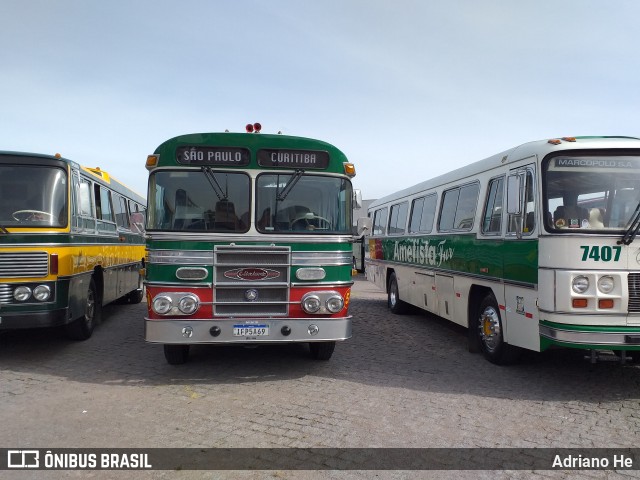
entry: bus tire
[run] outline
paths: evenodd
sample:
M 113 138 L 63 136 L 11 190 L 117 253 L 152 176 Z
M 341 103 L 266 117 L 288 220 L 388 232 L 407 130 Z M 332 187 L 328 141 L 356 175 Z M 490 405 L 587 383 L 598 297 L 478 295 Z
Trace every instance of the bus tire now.
M 167 362 L 172 365 L 178 365 L 186 363 L 188 359 L 189 355 L 189 345 L 164 344 L 164 355 Z
M 101 306 L 94 279 L 92 277 L 87 294 L 83 315 L 79 318 L 73 321 L 66 326 L 66 333 L 69 338 L 81 341 L 90 338 L 96 325 L 100 322 Z
M 388 294 L 388 307 L 392 313 L 400 315 L 406 313 L 408 310 L 408 304 L 400 299 L 399 293 L 399 289 L 397 279 L 395 273 L 392 273 L 390 277 L 389 283 Z
M 310 342 L 309 346 L 312 358 L 316 360 L 329 360 L 331 357 L 334 351 L 336 343 L 335 341 L 329 341 L 325 342 Z
M 516 362 L 521 354 L 521 350 L 514 346 L 507 344 L 504 340 L 501 316 L 497 302 L 493 294 L 489 294 L 483 300 L 478 308 L 476 331 L 478 336 L 480 349 L 486 359 L 495 364 L 500 365 L 508 365 Z

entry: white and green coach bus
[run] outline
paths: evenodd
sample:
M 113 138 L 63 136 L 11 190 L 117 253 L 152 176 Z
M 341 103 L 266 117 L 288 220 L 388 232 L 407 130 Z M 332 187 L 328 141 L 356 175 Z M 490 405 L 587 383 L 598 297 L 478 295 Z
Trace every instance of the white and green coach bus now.
M 610 359 L 612 351 L 623 361 L 640 355 L 640 239 L 634 241 L 640 227 L 640 139 L 627 137 L 568 137 L 527 143 L 375 201 L 367 210 L 372 224 L 366 268 L 367 278 L 388 292 L 388 305 L 393 313 L 403 313 L 410 304 L 469 328 L 469 351 L 481 351 L 489 361 L 505 365 L 516 360 L 523 349 L 541 351 L 557 346 L 589 350 L 593 362 L 606 352 Z

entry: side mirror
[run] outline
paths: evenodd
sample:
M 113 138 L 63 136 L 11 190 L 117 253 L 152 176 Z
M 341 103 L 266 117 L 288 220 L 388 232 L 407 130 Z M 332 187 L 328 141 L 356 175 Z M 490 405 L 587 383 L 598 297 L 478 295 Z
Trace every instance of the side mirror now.
M 357 189 L 356 188 L 353 192 L 353 201 L 354 209 L 358 209 L 362 208 L 362 195 L 361 190 Z
M 372 219 L 369 217 L 361 217 L 357 219 L 357 227 L 356 231 L 358 236 L 362 236 L 363 234 L 367 234 L 371 232 L 372 224 Z

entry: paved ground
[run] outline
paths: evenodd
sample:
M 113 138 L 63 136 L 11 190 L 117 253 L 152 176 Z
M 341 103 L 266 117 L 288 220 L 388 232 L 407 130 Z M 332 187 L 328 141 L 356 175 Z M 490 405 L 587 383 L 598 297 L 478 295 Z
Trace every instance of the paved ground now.
M 526 355 L 522 364 L 500 368 L 466 351 L 465 332 L 456 326 L 425 314 L 394 316 L 386 309 L 386 295 L 362 278 L 357 279 L 353 294 L 354 338 L 339 344 L 329 362 L 312 361 L 305 346 L 273 346 L 251 349 L 236 347 L 195 347 L 187 364 L 173 367 L 166 363 L 160 346 L 143 343 L 144 305 L 120 305 L 105 307 L 104 322 L 87 342 L 70 342 L 55 331 L 13 332 L 0 334 L 0 447 L 46 448 L 81 447 L 555 447 L 638 447 L 640 436 L 640 367 L 605 363 L 590 366 L 577 351 L 560 351 Z M 1 478 L 276 478 L 529 478 L 578 478 L 578 474 L 557 471 L 467 472 L 347 471 L 136 472 L 0 472 Z M 580 471 L 580 478 L 631 478 L 638 472 Z

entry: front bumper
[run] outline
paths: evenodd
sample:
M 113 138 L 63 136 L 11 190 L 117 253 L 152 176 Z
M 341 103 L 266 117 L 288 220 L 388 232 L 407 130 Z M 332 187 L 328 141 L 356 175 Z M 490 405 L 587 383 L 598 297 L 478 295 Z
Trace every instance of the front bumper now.
M 178 319 L 161 320 L 145 318 L 145 340 L 151 343 L 174 344 L 231 344 L 254 343 L 278 343 L 332 341 L 339 341 L 349 339 L 352 334 L 352 316 L 342 318 L 325 318 L 239 319 L 194 320 Z M 269 325 L 269 335 L 263 336 L 233 336 L 234 325 Z M 287 336 L 284 332 L 286 326 L 291 331 Z M 212 331 L 219 332 L 215 337 Z

